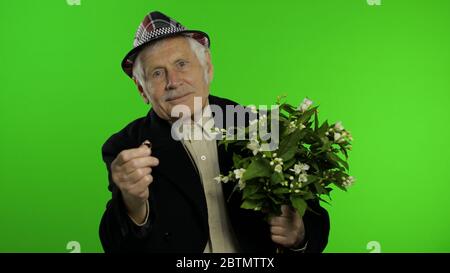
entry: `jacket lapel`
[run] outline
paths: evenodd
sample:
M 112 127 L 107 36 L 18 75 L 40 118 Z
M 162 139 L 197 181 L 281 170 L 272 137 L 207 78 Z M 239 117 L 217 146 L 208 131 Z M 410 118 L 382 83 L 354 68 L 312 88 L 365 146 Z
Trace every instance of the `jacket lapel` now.
M 164 177 L 179 189 L 196 210 L 198 217 L 204 228 L 207 235 L 209 236 L 207 205 L 203 187 L 196 167 L 190 158 L 181 141 L 174 140 L 171 135 L 171 125 L 166 121 L 162 119 L 151 109 L 142 125 L 140 135 L 140 144 L 146 139 L 152 141 L 152 154 L 159 159 L 160 163 L 153 171 L 155 176 L 159 175 Z M 223 145 L 218 145 L 218 157 L 220 170 L 221 174 L 227 174 L 232 164 L 232 152 L 226 151 Z M 209 96 L 209 103 L 217 105 L 221 108 L 224 113 L 222 123 L 226 129 L 226 119 L 225 110 L 227 104 L 234 105 L 238 105 L 230 101 L 223 100 L 213 96 Z M 226 201 L 234 186 L 230 183 L 223 183 L 222 185 L 224 192 Z M 216 124 L 220 124 L 216 116 L 213 114 Z
M 161 118 L 151 109 L 147 117 L 143 127 L 142 136 L 148 138 L 152 143 L 152 154 L 159 159 L 160 164 L 153 170 L 155 176 L 161 176 L 165 177 L 167 181 L 173 183 L 193 206 L 204 229 L 209 235 L 208 222 L 208 216 L 205 195 L 199 174 L 188 155 L 181 142 L 173 139 L 171 135 L 171 127 L 169 123 Z

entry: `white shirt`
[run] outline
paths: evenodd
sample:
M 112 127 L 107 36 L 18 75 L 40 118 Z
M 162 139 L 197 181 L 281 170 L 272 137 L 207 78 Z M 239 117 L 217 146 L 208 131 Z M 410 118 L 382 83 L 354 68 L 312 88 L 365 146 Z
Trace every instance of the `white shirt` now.
M 204 190 L 207 204 L 208 218 L 210 233 L 210 237 L 204 251 L 206 253 L 237 253 L 237 243 L 230 224 L 225 204 L 226 201 L 222 191 L 222 186 L 213 178 L 219 176 L 220 172 L 218 158 L 216 139 L 209 140 L 204 138 L 200 138 L 197 134 L 194 139 L 195 133 L 202 133 L 204 125 L 208 122 L 207 130 L 214 127 L 211 111 L 208 103 L 205 107 L 201 117 L 198 121 L 194 122 L 190 130 L 194 130 L 194 134 L 189 135 L 181 141 L 186 148 L 198 170 Z

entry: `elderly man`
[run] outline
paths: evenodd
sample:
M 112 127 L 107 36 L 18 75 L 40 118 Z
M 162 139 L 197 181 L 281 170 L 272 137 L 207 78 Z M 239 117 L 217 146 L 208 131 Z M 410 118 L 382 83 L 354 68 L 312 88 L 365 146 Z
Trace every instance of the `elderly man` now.
M 236 193 L 227 201 L 234 185 L 217 183 L 213 179 L 221 173 L 227 173 L 232 165 L 232 156 L 213 140 L 174 139 L 170 127 L 180 117 L 171 115 L 173 108 L 182 105 L 188 108 L 193 117 L 196 112 L 194 98 L 198 98 L 201 103 L 201 120 L 208 119 L 207 113 L 211 114 L 210 105 L 216 105 L 224 110 L 227 105 L 237 106 L 235 102 L 209 95 L 209 85 L 213 77 L 213 67 L 209 50 L 210 40 L 205 32 L 186 29 L 179 23 L 159 12 L 152 12 L 144 18 L 137 31 L 133 48 L 125 57 L 121 67 L 133 79 L 144 102 L 153 105 L 147 116 L 134 121 L 108 139 L 102 148 L 102 153 L 109 175 L 109 189 L 112 193 L 112 198 L 108 203 L 100 225 L 100 238 L 105 252 L 254 252 L 274 252 L 280 245 L 288 251 L 306 252 L 320 252 L 326 247 L 329 230 L 329 220 L 327 212 L 316 203 L 309 204 L 316 213 L 307 211 L 303 218 L 287 207 L 283 207 L 282 215 L 271 218 L 267 223 L 261 213 L 240 208 L 240 197 Z M 202 123 L 193 118 L 193 126 L 202 127 Z

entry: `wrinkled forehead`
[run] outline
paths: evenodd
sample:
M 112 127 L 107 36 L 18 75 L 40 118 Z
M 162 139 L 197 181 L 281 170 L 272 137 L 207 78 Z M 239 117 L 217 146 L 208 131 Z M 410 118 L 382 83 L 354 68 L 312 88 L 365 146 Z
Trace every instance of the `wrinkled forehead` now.
M 192 55 L 192 51 L 188 42 L 187 37 L 181 36 L 174 36 L 176 37 L 167 38 L 156 42 L 151 44 L 146 47 L 139 53 L 138 58 L 146 64 L 149 65 L 159 61 L 171 60 Z

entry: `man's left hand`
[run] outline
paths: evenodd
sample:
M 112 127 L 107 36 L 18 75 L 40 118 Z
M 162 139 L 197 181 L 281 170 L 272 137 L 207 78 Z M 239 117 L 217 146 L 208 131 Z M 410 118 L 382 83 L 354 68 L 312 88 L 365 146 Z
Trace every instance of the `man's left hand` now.
M 270 229 L 271 233 L 271 237 L 274 242 L 285 247 L 291 248 L 295 248 L 303 242 L 305 235 L 305 230 L 303 221 L 302 217 L 299 216 L 295 210 L 284 204 L 281 208 L 282 213 L 280 216 L 276 216 L 269 219 Z

